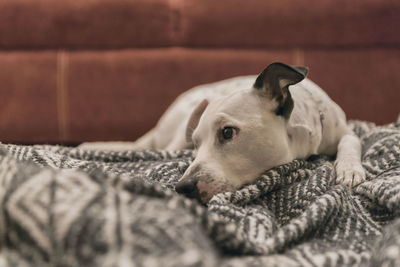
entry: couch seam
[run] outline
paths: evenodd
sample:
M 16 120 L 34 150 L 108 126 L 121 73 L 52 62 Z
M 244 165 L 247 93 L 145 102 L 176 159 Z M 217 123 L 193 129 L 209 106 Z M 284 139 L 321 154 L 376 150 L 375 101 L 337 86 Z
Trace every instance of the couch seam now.
M 59 50 L 57 53 L 57 113 L 58 121 L 59 139 L 63 142 L 67 141 L 69 129 L 68 128 L 68 93 L 67 95 L 68 87 L 67 80 L 68 58 L 68 53 L 64 50 Z

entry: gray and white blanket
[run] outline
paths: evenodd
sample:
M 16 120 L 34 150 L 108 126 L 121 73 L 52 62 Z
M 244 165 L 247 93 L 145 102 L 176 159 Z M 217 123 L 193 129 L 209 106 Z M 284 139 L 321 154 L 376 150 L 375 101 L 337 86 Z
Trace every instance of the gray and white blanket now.
M 174 186 L 192 160 L 192 151 L 94 152 L 58 146 L 34 146 L 0 145 L 0 266 L 287 266 L 400 266 L 400 123 L 378 127 L 367 123 L 355 122 L 351 125 L 363 141 L 363 163 L 368 180 L 351 190 L 334 182 L 335 176 L 332 159 L 321 156 L 292 162 L 265 172 L 259 179 L 235 192 L 217 194 L 206 207 L 175 193 Z

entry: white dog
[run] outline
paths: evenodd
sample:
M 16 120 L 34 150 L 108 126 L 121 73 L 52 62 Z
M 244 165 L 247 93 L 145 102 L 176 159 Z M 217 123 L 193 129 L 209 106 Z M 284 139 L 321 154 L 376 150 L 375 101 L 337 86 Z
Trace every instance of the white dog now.
M 176 186 L 177 192 L 197 199 L 204 203 L 217 193 L 233 190 L 256 179 L 260 174 L 269 169 L 296 159 L 305 159 L 314 154 L 322 154 L 333 155 L 337 153 L 335 165 L 337 178 L 336 182 L 352 187 L 364 181 L 365 175 L 361 162 L 361 142 L 347 126 L 344 112 L 316 84 L 305 78 L 309 69 L 305 67 L 291 66 L 281 63 L 272 63 L 260 75 L 239 77 L 196 87 L 179 96 L 162 117 L 155 128 L 133 143 L 84 143 L 81 148 L 122 150 L 131 149 L 160 149 L 175 150 L 195 147 L 197 155 Z

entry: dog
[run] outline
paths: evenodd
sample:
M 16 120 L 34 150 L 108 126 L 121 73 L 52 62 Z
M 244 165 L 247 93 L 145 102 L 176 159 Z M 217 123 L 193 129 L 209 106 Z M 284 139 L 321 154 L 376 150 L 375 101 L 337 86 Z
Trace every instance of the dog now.
M 206 203 L 215 195 L 222 192 L 231 191 L 253 181 L 266 170 L 289 162 L 295 159 L 306 159 L 312 155 L 320 154 L 336 156 L 335 166 L 336 174 L 336 182 L 352 188 L 365 180 L 365 174 L 361 162 L 361 142 L 347 125 L 345 113 L 321 88 L 307 78 L 308 67 L 292 66 L 278 62 L 268 65 L 258 76 L 242 76 L 195 87 L 179 96 L 160 119 L 155 128 L 133 143 L 126 142 L 114 143 L 84 143 L 80 148 L 122 150 L 161 149 L 174 150 L 194 148 L 195 158 L 176 185 L 176 191 L 188 197 L 197 199 L 202 203 Z

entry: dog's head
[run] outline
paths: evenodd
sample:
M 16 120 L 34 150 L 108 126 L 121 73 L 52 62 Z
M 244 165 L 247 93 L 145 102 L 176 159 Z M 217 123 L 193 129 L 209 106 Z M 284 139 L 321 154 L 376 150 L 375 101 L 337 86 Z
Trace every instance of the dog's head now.
M 176 186 L 178 192 L 197 199 L 204 203 L 217 193 L 233 190 L 244 184 L 252 181 L 260 175 L 263 171 L 287 162 L 291 160 L 286 129 L 286 123 L 290 116 L 294 104 L 288 87 L 299 82 L 304 79 L 307 73 L 307 68 L 290 66 L 280 63 L 273 63 L 266 68 L 257 78 L 252 88 L 247 89 L 213 101 L 209 104 L 206 99 L 194 110 L 189 120 L 187 128 L 187 139 L 194 144 L 196 157 Z

